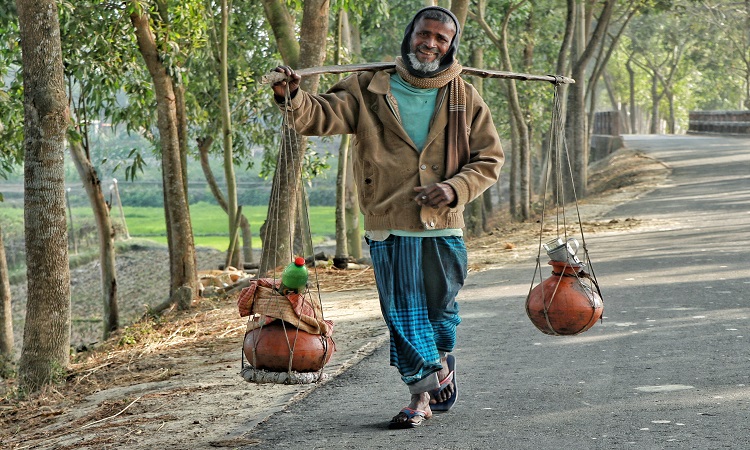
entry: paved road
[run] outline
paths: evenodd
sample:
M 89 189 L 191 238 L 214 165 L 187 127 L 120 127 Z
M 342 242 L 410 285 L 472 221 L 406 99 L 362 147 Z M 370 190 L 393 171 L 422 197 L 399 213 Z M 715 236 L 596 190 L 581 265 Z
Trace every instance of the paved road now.
M 636 231 L 595 234 L 585 237 L 605 303 L 604 321 L 580 336 L 551 337 L 536 330 L 526 316 L 524 305 L 534 271 L 533 257 L 528 262 L 471 275 L 459 298 L 464 322 L 459 328 L 459 346 L 455 352 L 458 367 L 459 401 L 451 412 L 438 415 L 415 430 L 387 430 L 387 422 L 405 403 L 407 392 L 388 363 L 386 348 L 381 348 L 354 367 L 251 431 L 260 448 L 445 449 L 750 449 L 750 347 L 750 139 L 732 138 L 631 136 L 626 141 L 630 148 L 641 149 L 674 168 L 669 180 L 654 191 L 608 213 L 606 217 L 642 219 L 646 225 Z

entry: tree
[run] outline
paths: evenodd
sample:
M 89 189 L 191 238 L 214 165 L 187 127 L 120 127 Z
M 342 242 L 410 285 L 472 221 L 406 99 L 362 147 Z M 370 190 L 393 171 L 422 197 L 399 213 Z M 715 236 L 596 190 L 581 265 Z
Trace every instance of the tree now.
M 122 84 L 122 70 L 124 65 L 115 62 L 123 61 L 128 53 L 119 42 L 115 43 L 104 39 L 92 39 L 87 46 L 79 45 L 78 36 L 91 32 L 92 24 L 87 20 L 81 20 L 82 17 L 90 17 L 95 11 L 106 19 L 97 25 L 110 31 L 110 21 L 117 20 L 110 10 L 85 2 L 78 2 L 75 7 L 68 5 L 61 10 L 62 46 L 66 61 L 65 74 L 68 80 L 70 109 L 73 120 L 68 135 L 71 158 L 76 168 L 91 206 L 98 236 L 103 314 L 102 338 L 107 339 L 111 333 L 119 328 L 118 288 L 115 247 L 115 231 L 111 221 L 110 208 L 104 197 L 99 171 L 92 160 L 89 129 L 91 118 L 99 118 L 117 108 L 115 99 Z M 135 52 L 130 50 L 130 59 L 134 59 Z M 97 30 L 96 34 L 106 34 L 106 31 Z
M 690 54 L 698 39 L 706 33 L 704 20 L 695 20 L 695 14 L 685 14 L 688 4 L 684 3 L 676 10 L 647 10 L 636 19 L 636 24 L 628 31 L 627 50 L 630 56 L 628 62 L 642 70 L 647 76 L 650 84 L 651 114 L 649 132 L 653 134 L 661 132 L 660 123 L 663 117 L 660 111 L 662 99 L 667 99 L 669 114 L 668 123 L 668 133 L 674 133 L 676 126 L 674 99 L 674 91 L 681 80 L 689 72 L 686 68 L 686 57 Z M 695 12 L 694 8 L 688 12 Z
M 169 29 L 169 14 L 166 3 L 158 2 L 156 11 L 146 11 L 138 0 L 131 0 L 129 4 L 129 14 L 136 36 L 139 50 L 142 55 L 153 82 L 157 106 L 157 121 L 161 154 L 165 216 L 169 248 L 170 270 L 170 299 L 155 308 L 156 313 L 176 303 L 179 309 L 189 309 L 197 286 L 196 256 L 187 198 L 186 161 L 187 140 L 184 95 L 184 86 L 179 84 L 170 74 L 178 76 L 179 71 L 169 65 L 161 48 L 169 48 L 168 36 L 161 34 L 157 35 L 156 30 Z
M 349 255 L 347 234 L 346 193 L 348 160 L 349 161 L 350 135 L 342 135 L 339 147 L 336 186 L 335 226 L 336 230 L 336 249 L 333 262 L 334 266 L 341 269 L 345 268 Z M 334 53 L 334 63 L 338 65 L 343 64 L 346 59 L 346 55 L 351 47 L 351 42 L 349 28 L 348 12 L 343 7 L 338 11 L 336 23 L 336 47 Z
M 588 160 L 589 150 L 588 129 L 585 99 L 587 82 L 586 70 L 591 59 L 603 40 L 616 5 L 616 0 L 607 0 L 600 2 L 601 8 L 597 10 L 592 3 L 582 0 L 578 0 L 569 3 L 569 20 L 565 26 L 575 30 L 570 48 L 560 50 L 570 52 L 571 76 L 577 82 L 568 87 L 566 114 L 566 138 L 568 147 L 573 150 L 572 156 L 573 188 L 563 190 L 567 193 L 575 192 L 577 197 L 581 198 L 586 195 L 588 172 Z M 596 25 L 591 31 L 591 26 L 597 11 Z
M 119 314 L 117 290 L 117 277 L 114 240 L 115 240 L 115 231 L 112 225 L 109 208 L 104 198 L 99 177 L 97 171 L 80 141 L 71 138 L 70 143 L 70 152 L 79 175 L 82 181 L 94 214 L 99 242 L 99 258 L 100 266 L 103 312 L 103 329 L 102 335 L 105 340 L 110 337 L 110 333 L 119 328 Z
M 0 229 L 0 378 L 5 378 L 13 361 L 14 349 L 14 342 L 11 301 L 11 297 L 7 263 L 1 228 Z
M 506 85 L 513 131 L 513 136 L 517 138 L 512 140 L 511 163 L 515 165 L 512 170 L 518 177 L 519 197 L 518 201 L 519 209 L 516 215 L 520 220 L 527 220 L 530 215 L 530 201 L 531 197 L 530 182 L 530 159 L 531 151 L 528 125 L 520 103 L 515 80 L 506 80 Z M 471 15 L 480 25 L 490 39 L 500 51 L 502 70 L 513 71 L 513 67 L 508 47 L 509 22 L 513 13 L 528 0 L 521 0 L 517 2 L 511 2 L 507 7 L 502 22 L 500 35 L 496 34 L 485 19 L 486 5 L 486 0 L 480 0 L 476 12 Z M 515 207 L 516 201 L 511 201 L 511 212 Z M 511 191 L 514 192 L 515 183 L 511 184 Z
M 635 16 L 639 9 L 639 5 L 633 0 L 631 0 L 623 13 L 621 20 L 613 20 L 612 26 L 617 26 L 620 28 L 613 33 L 609 33 L 610 41 L 608 45 L 603 41 L 595 60 L 594 66 L 590 80 L 591 80 L 587 87 L 585 96 L 590 106 L 587 118 L 587 123 L 593 124 L 593 119 L 597 104 L 597 88 L 599 79 L 606 79 L 605 74 L 606 67 L 612 55 L 617 48 L 620 40 L 633 17 Z M 617 108 L 617 103 L 613 100 L 612 107 Z M 593 127 L 589 127 L 590 135 Z
M 23 115 L 20 110 L 20 106 L 6 90 L 0 89 L 0 177 L 6 178 L 14 166 L 19 165 L 23 158 L 22 145 L 22 126 L 17 126 L 22 119 Z M 14 356 L 14 341 L 9 276 L 2 231 L 0 226 L 0 377 L 6 377 L 10 370 Z M 7 42 L 17 42 L 18 24 L 13 10 L 14 3 L 10 2 L 4 7 L 0 7 L 0 16 L 2 20 L 0 28 L 7 37 Z M 0 77 L 9 76 L 8 72 L 11 66 L 18 66 L 17 58 L 19 53 L 9 45 L 0 51 Z M 15 80 L 7 90 L 19 89 L 18 84 Z M 0 191 L 0 203 L 4 200 Z
M 724 77 L 733 72 L 741 74 L 743 86 L 739 87 L 735 85 L 733 91 L 742 93 L 742 98 L 735 107 L 739 109 L 750 109 L 750 0 L 733 2 L 713 1 L 700 2 L 700 10 L 695 12 L 697 21 L 708 20 L 714 29 L 709 34 L 715 38 L 714 42 L 706 42 L 705 44 L 719 44 L 714 48 L 718 51 L 707 56 L 706 67 L 719 61 L 724 70 L 720 70 Z M 715 85 L 712 92 L 716 92 Z
M 282 144 L 273 180 L 272 197 L 262 235 L 264 244 L 262 251 L 260 272 L 264 273 L 273 267 L 286 263 L 292 253 L 291 240 L 295 234 L 302 168 L 307 140 L 291 131 L 285 137 L 286 141 Z M 282 0 L 263 0 L 263 4 L 280 52 L 285 64 L 297 68 L 314 67 L 322 64 L 325 57 L 329 4 L 329 0 L 312 0 L 304 2 L 299 43 L 296 38 L 293 18 Z M 301 88 L 309 92 L 317 92 L 318 77 L 307 77 L 302 79 Z
M 238 236 L 238 216 L 241 212 L 238 208 L 236 181 L 234 169 L 231 110 L 229 102 L 228 52 L 229 9 L 227 0 L 221 0 L 221 14 L 220 37 L 220 104 L 224 157 L 224 171 L 227 190 L 226 197 L 229 237 L 229 246 L 227 258 L 227 263 L 241 268 L 240 252 L 235 250 Z
M 65 217 L 64 158 L 65 137 L 68 126 L 68 115 L 63 72 L 63 62 L 56 2 L 52 0 L 17 0 L 24 79 L 24 141 L 25 153 L 24 176 L 24 212 L 27 261 L 28 297 L 23 346 L 19 364 L 19 382 L 24 390 L 33 391 L 48 383 L 59 379 L 69 364 L 70 327 L 71 323 L 70 274 L 68 265 L 67 230 Z
M 230 14 L 224 23 L 221 8 L 205 10 L 210 45 L 192 52 L 186 67 L 191 76 L 188 92 L 192 101 L 188 102 L 191 135 L 197 142 L 198 157 L 207 182 L 213 196 L 224 211 L 229 211 L 228 197 L 238 197 L 240 190 L 236 187 L 227 186 L 225 195 L 220 186 L 221 182 L 234 178 L 233 171 L 228 171 L 227 164 L 236 165 L 245 160 L 248 167 L 254 164 L 252 149 L 259 147 L 272 148 L 273 135 L 268 123 L 278 118 L 278 111 L 273 107 L 267 87 L 257 85 L 254 80 L 265 70 L 269 60 L 273 57 L 271 40 L 265 23 L 262 5 L 251 2 L 235 2 L 226 9 Z M 239 266 L 240 261 L 253 262 L 252 235 L 249 222 L 243 213 L 239 215 L 239 224 L 243 245 L 241 259 L 239 252 L 233 252 L 231 264 Z M 214 142 L 221 143 L 224 180 L 214 174 L 209 162 Z M 222 82 L 222 68 L 226 65 L 227 76 L 226 83 L 227 96 L 223 104 L 221 100 Z M 227 26 L 227 57 L 222 57 L 221 28 Z M 230 124 L 230 134 L 219 133 L 223 126 L 222 121 Z M 231 139 L 231 153 L 225 153 L 227 138 Z M 248 35 L 254 36 L 253 40 L 245 39 Z

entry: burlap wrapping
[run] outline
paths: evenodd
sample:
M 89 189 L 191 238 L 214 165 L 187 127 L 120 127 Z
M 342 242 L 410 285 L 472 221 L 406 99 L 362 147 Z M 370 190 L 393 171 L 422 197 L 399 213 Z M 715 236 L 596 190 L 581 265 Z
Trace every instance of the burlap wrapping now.
M 246 333 L 278 319 L 282 320 L 301 330 L 311 334 L 330 336 L 333 330 L 333 321 L 323 320 L 323 313 L 320 301 L 313 301 L 310 294 L 289 294 L 285 296 L 278 293 L 275 289 L 280 284 L 280 280 L 264 279 L 254 280 L 250 285 L 242 290 L 238 298 L 238 308 L 241 317 L 249 316 Z

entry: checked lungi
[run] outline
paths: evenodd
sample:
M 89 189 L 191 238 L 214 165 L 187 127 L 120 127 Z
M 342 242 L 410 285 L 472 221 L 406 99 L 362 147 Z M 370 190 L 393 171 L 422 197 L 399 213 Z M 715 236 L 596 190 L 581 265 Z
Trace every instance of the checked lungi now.
M 391 235 L 384 241 L 369 240 L 371 256 L 384 319 L 390 332 L 390 364 L 398 369 L 403 381 L 409 386 L 442 369 L 439 352 L 452 352 L 456 341 L 456 326 L 460 323 L 459 308 L 455 298 L 463 284 L 467 274 L 467 254 L 463 239 L 458 236 L 430 237 L 411 237 Z

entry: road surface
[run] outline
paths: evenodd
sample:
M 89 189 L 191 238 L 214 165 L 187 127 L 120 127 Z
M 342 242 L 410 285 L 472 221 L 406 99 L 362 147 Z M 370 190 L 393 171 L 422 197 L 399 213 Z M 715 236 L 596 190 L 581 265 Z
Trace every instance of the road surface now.
M 349 370 L 246 433 L 259 443 L 245 448 L 410 449 L 750 449 L 750 285 L 750 139 L 684 136 L 625 136 L 628 148 L 640 149 L 674 169 L 667 182 L 639 198 L 614 209 L 606 217 L 641 219 L 644 225 L 636 230 L 592 234 L 585 239 L 604 300 L 604 320 L 580 336 L 552 337 L 539 332 L 527 318 L 524 305 L 534 272 L 534 260 L 471 275 L 459 297 L 463 320 L 459 328 L 459 345 L 455 350 L 459 399 L 452 411 L 435 416 L 414 430 L 388 430 L 387 421 L 407 404 L 408 394 L 395 369 L 388 366 L 387 347 L 382 347 Z

